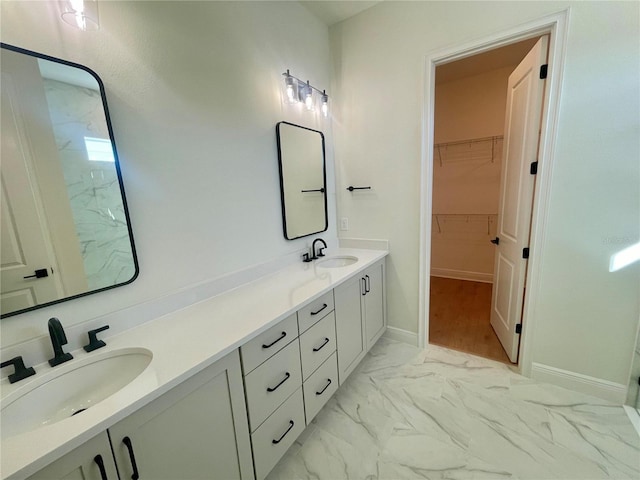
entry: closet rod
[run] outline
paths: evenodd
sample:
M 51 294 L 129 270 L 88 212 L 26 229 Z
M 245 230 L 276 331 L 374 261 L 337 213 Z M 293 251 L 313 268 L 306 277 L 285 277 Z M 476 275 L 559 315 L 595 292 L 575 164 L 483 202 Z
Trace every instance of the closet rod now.
M 455 141 L 449 142 L 445 142 L 434 144 L 434 147 L 442 147 L 456 145 L 462 145 L 476 143 L 492 141 L 498 140 L 502 140 L 505 138 L 501 135 L 499 136 L 495 136 L 487 137 L 472 139 Z

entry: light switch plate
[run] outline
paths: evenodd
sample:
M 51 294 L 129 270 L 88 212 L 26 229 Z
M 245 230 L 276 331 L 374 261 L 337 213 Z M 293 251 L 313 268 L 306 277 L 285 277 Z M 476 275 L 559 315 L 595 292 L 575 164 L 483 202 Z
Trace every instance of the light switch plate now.
M 342 217 L 341 220 L 340 229 L 343 231 L 347 231 L 349 228 L 349 222 L 348 217 Z

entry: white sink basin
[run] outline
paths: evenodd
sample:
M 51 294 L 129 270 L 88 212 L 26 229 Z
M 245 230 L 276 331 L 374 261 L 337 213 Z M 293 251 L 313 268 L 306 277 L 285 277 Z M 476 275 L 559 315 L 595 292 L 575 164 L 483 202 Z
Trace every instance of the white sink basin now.
M 353 264 L 358 261 L 358 257 L 345 255 L 343 256 L 334 256 L 328 257 L 317 262 L 317 266 L 323 268 L 338 268 L 348 266 Z
M 97 352 L 65 363 L 43 373 L 39 372 L 21 388 L 17 383 L 18 388 L 2 400 L 0 418 L 2 439 L 37 429 L 42 426 L 54 423 L 71 417 L 107 398 L 130 383 L 143 372 L 152 359 L 152 354 L 149 350 L 141 348 L 127 348 L 102 353 Z

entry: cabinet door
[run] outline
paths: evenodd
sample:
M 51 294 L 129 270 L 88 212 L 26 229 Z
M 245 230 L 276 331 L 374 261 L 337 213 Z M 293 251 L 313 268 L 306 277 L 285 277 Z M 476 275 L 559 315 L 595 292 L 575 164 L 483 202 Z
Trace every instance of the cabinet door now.
M 336 334 L 338 361 L 339 382 L 341 386 L 348 376 L 355 368 L 366 353 L 366 347 L 361 306 L 361 297 L 364 293 L 364 280 L 361 276 L 357 276 L 334 289 L 336 325 Z
M 371 267 L 365 271 L 365 279 L 367 287 L 367 293 L 363 297 L 365 324 L 365 329 L 368 351 L 384 332 L 386 324 L 384 289 L 384 264 L 381 262 Z
M 41 470 L 28 479 L 31 480 L 118 480 L 118 477 L 112 455 L 108 437 L 106 432 L 103 432 Z
M 110 428 L 109 433 L 116 461 L 121 478 L 132 478 L 136 466 L 140 480 L 181 479 L 247 479 L 254 478 L 239 356 L 235 351 Z

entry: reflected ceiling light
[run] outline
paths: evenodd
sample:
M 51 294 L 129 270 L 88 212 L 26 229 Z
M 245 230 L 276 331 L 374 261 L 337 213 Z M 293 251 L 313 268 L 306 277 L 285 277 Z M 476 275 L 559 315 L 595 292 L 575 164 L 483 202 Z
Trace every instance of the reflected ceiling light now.
M 283 99 L 284 103 L 289 104 L 304 103 L 305 107 L 308 111 L 314 111 L 319 97 L 321 113 L 327 118 L 329 112 L 328 95 L 325 90 L 320 90 L 312 85 L 307 81 L 305 82 L 294 76 L 288 70 L 282 74 L 284 77 L 284 84 Z
M 97 0 L 60 0 L 61 13 L 61 17 L 64 22 L 77 28 L 84 31 L 99 30 L 99 24 L 98 5 Z

